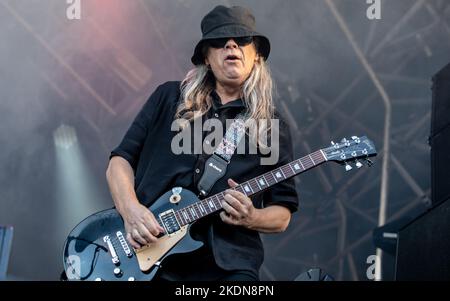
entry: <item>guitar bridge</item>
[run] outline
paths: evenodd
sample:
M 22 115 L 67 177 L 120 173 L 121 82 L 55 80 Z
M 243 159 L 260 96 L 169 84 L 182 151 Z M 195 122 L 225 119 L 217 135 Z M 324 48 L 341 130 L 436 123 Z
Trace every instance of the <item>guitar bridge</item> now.
M 112 264 L 118 265 L 120 262 L 119 258 L 117 254 L 109 236 L 107 235 L 103 237 L 103 240 L 107 245 L 110 252 L 112 262 L 114 263 Z

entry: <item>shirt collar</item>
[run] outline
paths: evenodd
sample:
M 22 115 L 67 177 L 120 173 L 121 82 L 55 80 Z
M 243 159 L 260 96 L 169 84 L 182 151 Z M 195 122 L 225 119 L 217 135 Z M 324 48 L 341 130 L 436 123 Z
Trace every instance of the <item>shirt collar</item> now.
M 244 103 L 241 98 L 231 101 L 225 104 L 222 104 L 221 101 L 220 97 L 216 92 L 215 90 L 210 93 L 212 100 L 212 105 L 214 109 L 215 110 L 233 107 L 238 108 L 243 108 L 245 107 Z

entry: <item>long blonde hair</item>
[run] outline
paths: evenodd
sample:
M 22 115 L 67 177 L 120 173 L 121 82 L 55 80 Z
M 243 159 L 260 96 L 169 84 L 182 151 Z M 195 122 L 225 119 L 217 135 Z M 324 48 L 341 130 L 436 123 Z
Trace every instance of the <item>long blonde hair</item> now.
M 258 145 L 262 147 L 266 147 L 266 143 L 260 139 L 269 132 L 271 128 L 271 120 L 274 116 L 273 93 L 274 86 L 271 74 L 269 68 L 263 59 L 259 59 L 255 64 L 249 76 L 242 86 L 241 98 L 246 106 L 246 110 L 245 115 L 248 120 L 266 120 L 266 122 L 258 124 L 258 130 L 249 131 L 252 141 L 258 141 Z M 212 107 L 212 101 L 210 94 L 215 88 L 215 79 L 211 70 L 206 65 L 202 64 L 189 71 L 184 79 L 181 83 L 181 101 L 176 112 L 176 118 L 184 119 L 188 121 L 191 121 L 204 115 Z

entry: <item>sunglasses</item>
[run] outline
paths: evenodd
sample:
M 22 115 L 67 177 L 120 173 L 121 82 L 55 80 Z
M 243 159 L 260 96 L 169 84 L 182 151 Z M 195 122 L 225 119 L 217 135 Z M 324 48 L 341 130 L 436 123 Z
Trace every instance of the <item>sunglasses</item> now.
M 214 48 L 223 48 L 230 39 L 234 40 L 237 45 L 240 46 L 245 46 L 251 44 L 253 41 L 253 37 L 251 36 L 247 36 L 245 37 L 225 38 L 214 39 L 208 40 L 209 47 L 210 46 Z

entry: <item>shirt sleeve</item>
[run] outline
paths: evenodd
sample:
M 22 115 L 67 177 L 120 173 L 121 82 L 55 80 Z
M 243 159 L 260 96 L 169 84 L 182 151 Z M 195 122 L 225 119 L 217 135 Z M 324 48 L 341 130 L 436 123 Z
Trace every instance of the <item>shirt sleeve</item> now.
M 263 193 L 263 207 L 267 207 L 273 205 L 279 205 L 287 208 L 292 213 L 298 211 L 298 196 L 295 183 L 294 178 L 289 179 L 274 185 L 272 188 Z M 283 119 L 279 118 L 279 159 L 272 169 L 274 169 L 293 161 L 293 148 L 289 126 Z
M 163 92 L 163 85 L 160 85 L 146 102 L 141 110 L 137 115 L 125 135 L 120 144 L 116 148 L 111 151 L 110 159 L 115 156 L 119 156 L 127 160 L 135 171 L 148 133 L 149 126 L 153 123 L 160 104 Z

